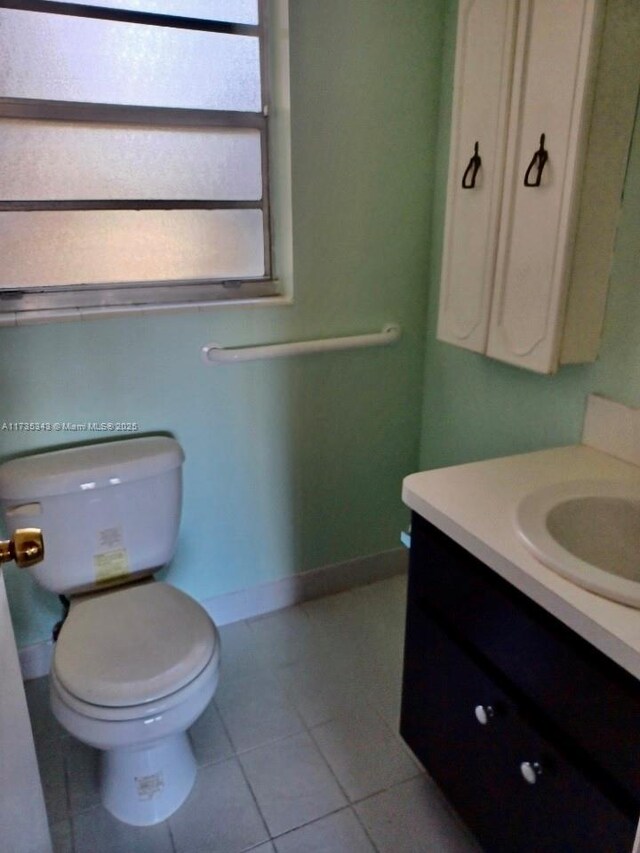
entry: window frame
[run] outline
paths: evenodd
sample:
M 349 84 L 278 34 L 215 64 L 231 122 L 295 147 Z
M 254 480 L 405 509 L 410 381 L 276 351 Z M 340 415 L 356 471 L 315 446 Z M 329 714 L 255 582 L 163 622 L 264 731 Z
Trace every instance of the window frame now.
M 30 11 L 170 26 L 178 28 L 256 36 L 259 40 L 262 112 L 249 112 L 156 107 L 142 107 L 0 98 L 0 118 L 43 119 L 155 126 L 252 128 L 260 131 L 263 199 L 255 201 L 150 201 L 146 200 L 56 201 L 2 201 L 1 211 L 128 209 L 219 209 L 240 208 L 261 209 L 263 216 L 265 276 L 253 278 L 165 280 L 16 288 L 0 288 L 0 326 L 29 321 L 30 316 L 40 322 L 50 313 L 51 319 L 78 314 L 96 316 L 116 310 L 159 310 L 163 308 L 197 308 L 219 305 L 290 301 L 291 247 L 288 19 L 288 0 L 258 0 L 259 24 L 234 24 L 144 12 L 132 12 L 83 4 L 50 2 L 46 0 L 0 0 L 0 7 Z M 274 257 L 276 253 L 287 282 L 274 275 Z M 279 149 L 276 163 L 272 162 L 272 130 Z M 275 202 L 278 233 L 274 234 L 272 208 Z

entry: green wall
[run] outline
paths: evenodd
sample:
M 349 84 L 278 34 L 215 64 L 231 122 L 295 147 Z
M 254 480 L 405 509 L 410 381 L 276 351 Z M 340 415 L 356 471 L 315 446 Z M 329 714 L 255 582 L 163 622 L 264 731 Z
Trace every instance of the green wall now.
M 291 573 L 395 547 L 407 515 L 399 500 L 401 476 L 416 469 L 419 447 L 426 288 L 444 3 L 418 0 L 291 0 L 292 130 L 295 306 L 276 308 L 244 307 L 171 315 L 151 315 L 0 330 L 0 421 L 138 421 L 143 432 L 166 431 L 175 435 L 185 449 L 183 520 L 178 550 L 169 573 L 170 580 L 200 599 L 253 586 Z M 391 320 L 402 324 L 403 338 L 397 347 L 224 367 L 205 367 L 199 360 L 199 347 L 210 340 L 235 345 L 372 331 Z M 46 639 L 59 611 L 58 602 L 12 568 L 5 569 L 19 645 Z M 58 442 L 74 442 L 76 434 L 0 432 L 0 457 L 5 458 Z
M 430 468 L 579 442 L 587 393 L 600 393 L 630 405 L 640 406 L 640 118 L 637 122 L 627 174 L 622 213 L 618 229 L 602 347 L 598 361 L 592 365 L 565 366 L 554 376 L 540 376 L 437 341 L 436 332 L 441 251 L 446 189 L 455 31 L 456 3 L 450 3 L 447 9 L 443 66 L 443 90 L 437 158 L 425 370 L 421 456 L 421 468 Z

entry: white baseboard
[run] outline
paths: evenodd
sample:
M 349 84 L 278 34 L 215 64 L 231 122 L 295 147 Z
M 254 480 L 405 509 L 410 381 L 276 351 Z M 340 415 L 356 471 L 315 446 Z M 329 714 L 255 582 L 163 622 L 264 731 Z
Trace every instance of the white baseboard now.
M 28 680 L 37 678 L 47 674 L 49 672 L 53 655 L 53 642 L 50 640 L 24 647 L 18 650 L 19 659 L 23 680 Z
M 201 603 L 219 626 L 271 612 L 308 600 L 332 594 L 387 578 L 407 571 L 407 551 L 403 547 L 317 568 L 303 573 L 291 575 L 266 584 L 210 598 Z M 19 659 L 24 680 L 34 679 L 48 674 L 52 660 L 53 646 L 50 640 L 19 649 Z
M 291 575 L 266 584 L 211 598 L 202 603 L 217 625 L 223 625 L 271 612 L 308 600 L 340 592 L 350 588 L 374 582 L 407 571 L 407 552 L 403 547 L 344 562 L 321 567 L 302 573 Z

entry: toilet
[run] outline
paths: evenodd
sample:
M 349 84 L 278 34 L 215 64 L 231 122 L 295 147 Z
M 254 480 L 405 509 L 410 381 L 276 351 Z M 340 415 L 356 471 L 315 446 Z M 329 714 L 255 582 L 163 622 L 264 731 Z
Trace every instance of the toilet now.
M 100 750 L 100 785 L 103 804 L 117 819 L 136 826 L 152 825 L 165 819 L 185 801 L 196 778 L 196 761 L 186 732 L 208 705 L 217 687 L 220 661 L 220 643 L 216 627 L 203 606 L 178 589 L 153 577 L 172 557 L 176 545 L 180 519 L 183 452 L 177 440 L 156 436 L 103 442 L 19 458 L 0 465 L 0 503 L 10 535 L 20 527 L 41 527 L 45 546 L 44 561 L 27 570 L 41 586 L 70 600 L 70 609 L 55 643 L 50 678 L 51 705 L 55 717 L 73 737 Z

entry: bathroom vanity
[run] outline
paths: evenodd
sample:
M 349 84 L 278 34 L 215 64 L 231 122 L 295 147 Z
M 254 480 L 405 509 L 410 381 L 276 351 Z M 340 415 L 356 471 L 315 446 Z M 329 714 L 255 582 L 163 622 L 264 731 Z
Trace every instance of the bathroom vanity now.
M 533 557 L 516 534 L 515 507 L 531 491 L 562 480 L 599 479 L 639 482 L 639 468 L 582 445 L 415 474 L 404 480 L 403 498 L 413 511 L 401 727 L 404 738 L 486 849 L 494 853 L 569 853 L 632 853 L 640 810 L 640 611 L 594 595 L 557 575 Z

